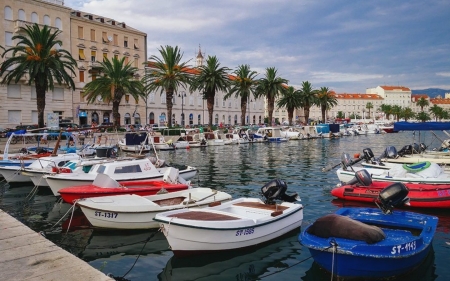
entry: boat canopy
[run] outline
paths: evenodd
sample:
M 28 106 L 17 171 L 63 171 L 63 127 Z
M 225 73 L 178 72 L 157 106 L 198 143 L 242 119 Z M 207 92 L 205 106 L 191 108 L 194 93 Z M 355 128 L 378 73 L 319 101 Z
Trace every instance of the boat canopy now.
M 450 122 L 421 122 L 417 123 L 403 122 L 395 122 L 394 125 L 394 131 L 409 131 L 440 130 L 450 130 Z

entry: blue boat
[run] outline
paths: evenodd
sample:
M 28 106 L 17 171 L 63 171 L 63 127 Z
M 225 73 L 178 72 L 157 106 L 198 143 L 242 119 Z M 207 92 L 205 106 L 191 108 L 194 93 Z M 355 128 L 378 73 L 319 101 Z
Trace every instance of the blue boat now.
M 387 278 L 400 276 L 418 267 L 428 254 L 432 246 L 432 242 L 439 218 L 433 216 L 404 211 L 392 211 L 393 206 L 388 206 L 384 204 L 392 202 L 391 198 L 380 198 L 384 196 L 389 196 L 402 188 L 406 189 L 403 184 L 397 183 L 388 187 L 381 192 L 378 201 L 380 209 L 372 208 L 341 208 L 336 213 L 322 217 L 302 231 L 298 238 L 301 244 L 309 248 L 311 254 L 317 264 L 338 278 Z

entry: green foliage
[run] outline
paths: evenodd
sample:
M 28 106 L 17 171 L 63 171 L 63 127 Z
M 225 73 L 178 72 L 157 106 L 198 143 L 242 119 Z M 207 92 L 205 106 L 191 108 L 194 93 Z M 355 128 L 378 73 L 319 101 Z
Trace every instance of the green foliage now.
M 317 94 L 316 103 L 321 109 L 322 117 L 322 123 L 325 123 L 326 116 L 326 110 L 331 108 L 337 105 L 339 103 L 338 102 L 333 92 L 329 91 L 329 87 L 322 87 L 318 90 Z
M 34 84 L 36 89 L 36 99 L 38 115 L 38 123 L 39 127 L 44 127 L 44 114 L 46 102 L 45 97 L 46 91 L 54 89 L 55 84 L 68 86 L 71 89 L 75 89 L 75 85 L 72 76 L 75 76 L 76 62 L 68 51 L 60 48 L 64 44 L 58 38 L 62 31 L 58 30 L 53 32 L 46 24 L 41 28 L 38 24 L 35 24 L 24 27 L 20 27 L 20 31 L 12 38 L 17 44 L 3 52 L 2 57 L 8 58 L 1 64 L 0 71 L 0 77 L 3 77 L 1 84 L 17 84 L 25 76 L 28 85 Z
M 423 111 L 419 112 L 416 116 L 416 118 L 422 122 L 427 122 L 425 121 L 431 120 L 431 118 L 428 113 L 427 113 Z
M 301 98 L 300 99 L 301 105 L 304 109 L 305 117 L 306 124 L 309 120 L 310 109 L 313 105 L 317 104 L 317 91 L 313 89 L 311 83 L 307 81 L 303 81 L 302 83 L 302 87 L 300 90 L 301 94 Z
M 277 103 L 277 108 L 285 107 L 288 113 L 288 119 L 289 125 L 293 126 L 293 117 L 295 109 L 297 109 L 301 108 L 301 96 L 300 98 L 301 93 L 299 90 L 295 90 L 294 87 L 289 86 L 286 91 L 283 91 Z

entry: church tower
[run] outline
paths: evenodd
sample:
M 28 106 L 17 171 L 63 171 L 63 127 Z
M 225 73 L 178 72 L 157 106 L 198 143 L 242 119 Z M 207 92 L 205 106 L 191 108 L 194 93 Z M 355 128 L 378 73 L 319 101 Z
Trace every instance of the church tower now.
M 196 67 L 199 67 L 203 65 L 203 60 L 204 58 L 202 54 L 200 45 L 199 44 L 199 49 L 198 53 L 196 57 Z

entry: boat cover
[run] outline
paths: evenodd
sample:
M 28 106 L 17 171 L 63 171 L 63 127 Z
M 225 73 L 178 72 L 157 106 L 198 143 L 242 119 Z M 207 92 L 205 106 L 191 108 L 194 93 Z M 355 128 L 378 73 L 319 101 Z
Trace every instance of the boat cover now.
M 362 222 L 349 218 L 350 217 L 334 214 L 329 214 L 317 219 L 308 229 L 308 233 L 319 237 L 326 238 L 333 237 L 364 241 L 369 244 L 376 243 L 386 238 L 385 234 L 382 229 L 376 226 L 366 224 Z
M 437 130 L 450 130 L 450 122 L 421 122 L 417 123 L 403 122 L 395 122 L 394 125 L 394 131 L 408 131 Z

